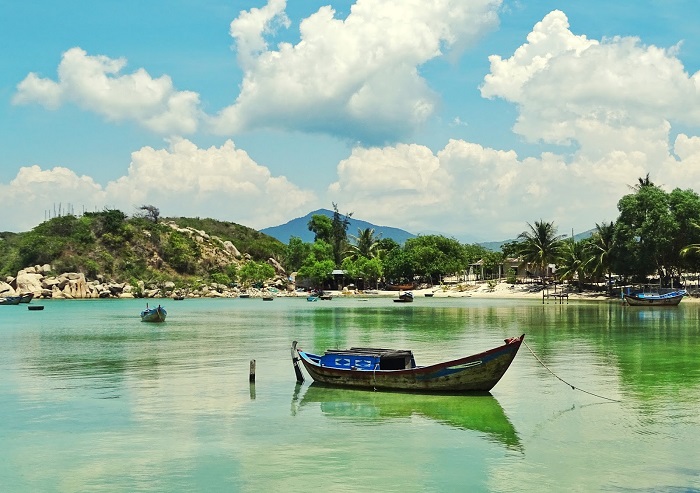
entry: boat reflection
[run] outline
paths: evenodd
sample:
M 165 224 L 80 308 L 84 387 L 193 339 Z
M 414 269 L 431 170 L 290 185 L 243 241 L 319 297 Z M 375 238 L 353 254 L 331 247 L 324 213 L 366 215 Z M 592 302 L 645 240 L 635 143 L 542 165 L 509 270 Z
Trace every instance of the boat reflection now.
M 314 382 L 302 394 L 303 387 L 297 384 L 292 403 L 292 413 L 301 412 L 303 408 L 319 404 L 321 412 L 326 416 L 367 422 L 369 420 L 378 421 L 419 416 L 459 429 L 476 431 L 483 434 L 487 439 L 517 450 L 521 449 L 520 440 L 515 429 L 497 400 L 489 393 L 465 396 L 461 395 L 418 394 L 410 393 L 382 392 L 328 387 Z

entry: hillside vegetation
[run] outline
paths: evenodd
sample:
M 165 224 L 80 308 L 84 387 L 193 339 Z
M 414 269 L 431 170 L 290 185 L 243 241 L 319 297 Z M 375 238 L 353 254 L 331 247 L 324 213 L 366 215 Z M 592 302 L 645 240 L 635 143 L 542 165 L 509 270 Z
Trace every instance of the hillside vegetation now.
M 53 218 L 24 233 L 0 233 L 0 276 L 15 276 L 19 270 L 29 266 L 49 264 L 54 272 L 77 272 L 93 279 L 100 275 L 118 282 L 128 282 L 137 279 L 185 279 L 189 278 L 210 279 L 220 282 L 236 279 L 239 269 L 249 261 L 264 261 L 281 256 L 285 247 L 278 240 L 241 225 L 209 219 L 189 218 L 166 218 L 128 217 L 120 210 L 106 210 L 95 213 L 86 213 L 80 217 L 69 215 Z

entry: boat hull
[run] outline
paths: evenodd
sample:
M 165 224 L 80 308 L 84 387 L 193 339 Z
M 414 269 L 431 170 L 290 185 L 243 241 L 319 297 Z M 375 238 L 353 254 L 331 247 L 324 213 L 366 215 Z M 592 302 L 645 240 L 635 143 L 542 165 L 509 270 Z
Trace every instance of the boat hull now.
M 145 310 L 141 312 L 141 320 L 144 322 L 159 323 L 165 321 L 167 314 L 166 310 L 159 306 L 160 307 Z
M 328 385 L 344 387 L 399 391 L 436 393 L 455 393 L 488 392 L 495 386 L 508 369 L 519 349 L 524 338 L 524 334 L 520 337 L 508 339 L 504 345 L 481 353 L 433 365 L 408 369 L 392 370 L 366 370 L 354 368 L 345 369 L 321 366 L 316 360 L 320 357 L 297 350 L 297 354 L 305 369 L 314 381 Z
M 659 295 L 661 296 L 652 296 L 648 295 L 644 296 L 630 294 L 624 296 L 624 299 L 627 304 L 631 306 L 678 306 L 685 294 L 678 294 L 671 296 Z

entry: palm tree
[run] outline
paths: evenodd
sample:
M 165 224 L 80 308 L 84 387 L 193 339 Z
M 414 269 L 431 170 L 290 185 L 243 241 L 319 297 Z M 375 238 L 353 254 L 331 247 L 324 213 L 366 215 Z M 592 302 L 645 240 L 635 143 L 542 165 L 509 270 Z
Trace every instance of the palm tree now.
M 349 245 L 348 254 L 351 258 L 355 259 L 361 256 L 370 259 L 376 256 L 378 252 L 378 243 L 377 243 L 381 236 L 381 234 L 375 236 L 375 230 L 371 228 L 362 229 L 358 228 L 358 235 L 356 236 L 350 235 L 355 244 Z
M 561 279 L 572 280 L 577 277 L 578 291 L 579 293 L 583 291 L 583 282 L 586 276 L 587 269 L 592 259 L 587 250 L 587 242 L 582 241 L 576 242 L 572 237 L 571 240 L 563 242 L 560 260 L 561 264 L 557 266 L 557 276 Z
M 612 263 L 611 253 L 614 245 L 614 237 L 615 227 L 613 222 L 600 224 L 596 223 L 596 230 L 592 236 L 590 246 L 593 257 L 592 259 L 593 267 L 596 272 L 607 276 L 607 280 L 609 295 L 612 291 L 612 273 L 611 269 Z
M 544 285 L 545 277 L 547 273 L 547 268 L 550 263 L 555 263 L 560 259 L 562 248 L 562 244 L 561 240 L 565 235 L 557 235 L 557 229 L 552 222 L 545 222 L 541 220 L 535 221 L 534 225 L 528 223 L 529 231 L 522 232 L 518 237 L 520 241 L 519 252 L 525 262 L 535 265 L 539 270 Z

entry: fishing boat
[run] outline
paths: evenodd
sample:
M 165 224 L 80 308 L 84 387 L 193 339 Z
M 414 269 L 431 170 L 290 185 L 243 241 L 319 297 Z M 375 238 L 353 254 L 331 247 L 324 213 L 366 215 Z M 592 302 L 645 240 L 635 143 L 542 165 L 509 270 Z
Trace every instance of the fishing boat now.
M 34 297 L 34 293 L 30 292 L 26 292 L 28 293 L 23 293 L 19 295 L 20 297 L 20 303 L 30 303 Z
M 687 294 L 687 290 L 676 290 L 663 293 L 657 291 L 651 292 L 646 291 L 640 292 L 629 292 L 623 294 L 623 299 L 629 306 L 677 306 Z
M 413 283 L 407 283 L 403 284 L 386 284 L 385 289 L 385 290 L 392 291 L 402 291 L 411 290 L 415 288 L 415 284 Z
M 426 366 L 417 366 L 412 351 L 374 348 L 352 348 L 345 350 L 328 350 L 322 355 L 317 355 L 300 350 L 297 346 L 297 341 L 292 342 L 291 353 L 297 379 L 300 384 L 304 381 L 300 363 L 315 382 L 334 386 L 396 391 L 432 393 L 455 393 L 488 392 L 494 387 L 505 373 L 516 355 L 524 339 L 524 335 L 506 339 L 505 344 L 486 351 L 456 359 Z
M 400 302 L 404 303 L 413 302 L 413 295 L 411 291 L 400 294 L 398 298 L 393 300 L 395 302 Z
M 8 296 L 6 297 L 0 297 L 0 305 L 17 305 L 19 304 L 21 300 L 21 296 Z
M 161 306 L 159 305 L 155 308 L 149 308 L 147 304 L 146 309 L 141 312 L 141 320 L 144 322 L 164 322 L 166 318 L 167 314 L 166 310 Z

